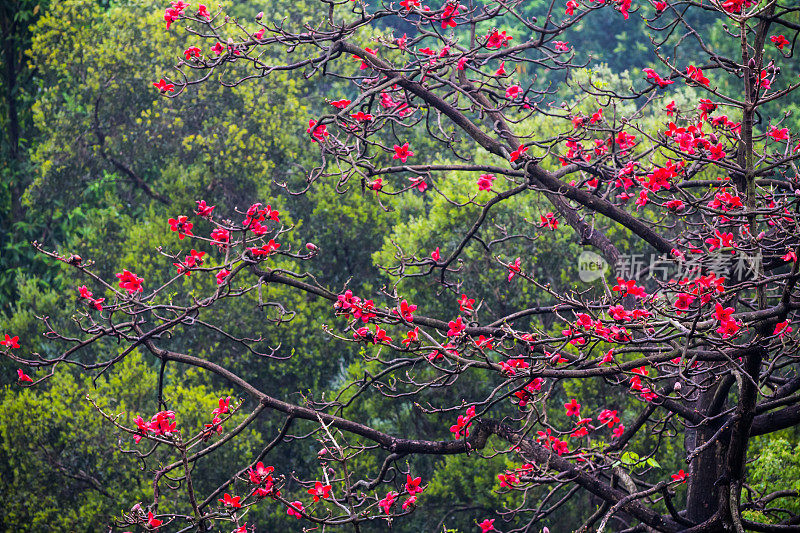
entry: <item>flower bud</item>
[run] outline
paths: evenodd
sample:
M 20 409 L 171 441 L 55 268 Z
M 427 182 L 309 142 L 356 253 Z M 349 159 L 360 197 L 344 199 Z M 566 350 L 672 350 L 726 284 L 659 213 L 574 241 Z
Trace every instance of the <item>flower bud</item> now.
M 310 242 L 309 242 L 305 245 L 307 249 L 313 252 L 315 252 L 319 250 L 319 248 L 314 244 Z
M 257 14 L 255 18 L 258 22 L 259 21 L 263 18 L 264 14 L 263 11 Z

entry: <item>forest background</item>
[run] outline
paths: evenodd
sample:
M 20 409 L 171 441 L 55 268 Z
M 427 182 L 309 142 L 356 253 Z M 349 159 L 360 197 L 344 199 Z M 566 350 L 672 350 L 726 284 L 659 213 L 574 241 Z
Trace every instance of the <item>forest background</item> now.
M 165 100 L 151 85 L 171 67 L 185 44 L 176 32 L 164 32 L 163 5 L 152 2 L 7 0 L 0 5 L 0 79 L 2 143 L 0 147 L 0 332 L 14 331 L 34 351 L 50 351 L 40 316 L 66 321 L 80 304 L 76 289 L 80 284 L 63 265 L 37 255 L 30 242 L 91 258 L 106 277 L 127 268 L 148 279 L 173 266 L 154 259 L 153 250 L 169 239 L 168 215 L 192 211 L 200 198 L 227 212 L 247 207 L 253 198 L 280 206 L 283 218 L 295 225 L 295 248 L 310 240 L 323 250 L 316 265 L 322 284 L 372 295 L 388 280 L 377 266 L 394 252 L 393 240 L 430 249 L 457 240 L 471 220 L 469 211 L 457 212 L 431 194 L 400 195 L 382 201 L 354 186 L 342 196 L 322 182 L 305 196 L 289 196 L 273 183 L 301 180 L 319 156 L 306 135 L 307 121 L 351 88 L 287 73 L 230 88 L 206 82 L 176 99 Z M 0 361 L 0 495 L 0 530 L 99 531 L 134 503 L 152 499 L 150 477 L 116 447 L 121 437 L 97 417 L 86 397 L 130 415 L 156 411 L 157 362 L 138 355 L 97 379 L 65 366 L 43 386 L 20 392 L 12 362 Z M 290 360 L 238 367 L 234 353 L 213 354 L 249 379 L 295 399 L 336 390 L 361 370 L 356 345 L 334 342 L 322 329 L 329 321 L 329 305 L 287 291 L 282 297 L 298 314 L 292 322 L 267 331 L 270 345 L 293 346 Z M 426 507 L 396 526 L 401 531 L 473 530 L 476 521 L 505 506 L 513 508 L 516 495 L 500 492 L 496 473 L 503 470 L 505 458 L 477 467 L 466 457 L 416 459 L 413 468 L 431 482 L 419 502 Z M 643 36 L 648 31 L 637 15 L 628 21 L 599 12 L 588 16 L 568 32 L 569 43 L 591 72 L 622 87 L 657 62 Z M 752 442 L 749 456 L 757 458 L 750 466 L 765 485 L 800 488 L 800 432 L 794 427 Z M 191 371 L 170 377 L 166 393 L 186 424 L 199 424 L 221 396 L 234 394 L 223 381 Z M 556 288 L 574 284 L 580 247 L 573 233 L 566 230 L 537 245 L 525 261 Z M 195 477 L 203 489 L 215 486 L 263 444 L 272 422 L 265 418 Z M 408 402 L 376 402 L 362 405 L 360 416 L 396 433 L 436 433 Z M 494 283 L 498 268 L 487 265 L 486 271 L 472 271 L 465 292 L 513 304 L 526 296 Z M 599 503 L 586 496 L 573 499 L 546 522 L 552 531 L 571 531 Z M 272 0 L 268 16 L 300 22 L 317 18 L 325 5 L 311 1 Z M 274 531 L 296 524 L 280 505 L 254 508 L 247 520 Z M 225 317 L 236 331 L 263 331 L 265 317 L 233 306 Z M 723 20 L 710 12 L 705 19 L 693 20 L 714 48 L 725 46 Z M 448 161 L 424 131 L 409 130 L 409 143 L 432 160 Z M 315 448 L 280 459 L 300 476 L 317 468 Z M 564 84 L 558 96 L 568 100 L 578 88 L 563 73 L 539 74 L 541 83 Z M 258 2 L 240 1 L 226 7 L 232 15 L 251 18 L 267 7 Z M 657 461 L 664 472 L 676 471 L 682 464 L 668 442 Z M 496 217 L 539 215 L 541 205 L 510 205 Z M 796 103 L 784 126 L 800 131 L 800 104 Z M 414 302 L 434 310 L 442 304 L 422 290 Z M 210 353 L 216 348 L 197 337 L 191 344 L 196 354 Z M 547 6 L 539 0 L 524 4 L 531 15 Z M 604 395 L 607 391 L 574 389 L 574 396 Z M 403 27 L 383 27 L 380 32 L 402 34 Z M 452 507 L 451 494 L 462 495 L 461 507 Z M 627 397 L 613 399 L 623 413 Z M 509 21 L 509 35 L 524 32 Z M 481 384 L 463 381 L 462 392 Z M 379 35 L 364 35 L 365 44 Z

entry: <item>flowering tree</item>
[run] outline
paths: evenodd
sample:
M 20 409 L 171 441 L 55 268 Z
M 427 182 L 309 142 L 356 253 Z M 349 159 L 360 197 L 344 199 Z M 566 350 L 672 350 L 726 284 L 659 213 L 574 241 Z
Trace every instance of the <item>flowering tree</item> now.
M 467 229 L 453 239 L 410 250 L 400 234 L 390 237 L 394 250 L 380 265 L 390 281 L 377 296 L 324 285 L 314 273 L 314 262 L 328 252 L 312 242 L 293 250 L 296 228 L 285 222 L 274 200 L 224 214 L 200 199 L 194 212 L 164 217 L 181 251 L 160 250 L 155 259 L 175 266 L 165 279 L 143 279 L 130 267 L 105 280 L 81 256 L 38 249 L 76 269 L 85 282 L 75 290 L 83 306 L 73 332 L 52 326 L 47 334 L 63 351 L 33 354 L 13 332 L 4 334 L 4 355 L 26 366 L 44 369 L 33 377 L 18 370 L 20 385 L 35 386 L 64 364 L 102 373 L 141 349 L 162 364 L 157 393 L 161 410 L 130 420 L 98 404 L 97 413 L 126 438 L 121 447 L 147 464 L 156 448 L 171 450 L 172 460 L 154 465 L 154 499 L 122 515 L 121 525 L 206 531 L 217 521 L 247 532 L 246 513 L 251 506 L 278 505 L 310 526 L 380 527 L 414 511 L 429 481 L 407 466 L 412 457 L 462 455 L 479 464 L 502 453 L 513 466 L 496 473 L 500 491 L 520 494 L 521 505 L 497 512 L 509 523 L 522 517 L 525 531 L 586 490 L 599 504 L 583 527 L 662 531 L 795 531 L 797 491 L 753 489 L 747 454 L 751 440 L 800 423 L 799 381 L 792 324 L 796 311 L 800 139 L 789 130 L 786 109 L 800 84 L 790 72 L 800 9 L 770 1 L 595 2 L 537 5 L 535 15 L 520 1 L 430 5 L 414 0 L 370 6 L 360 1 L 326 1 L 327 15 L 314 23 L 233 18 L 220 11 L 175 1 L 165 10 L 166 31 L 185 31 L 187 44 L 173 74 L 152 84 L 170 99 L 212 79 L 234 86 L 288 70 L 348 83 L 347 93 L 332 95 L 308 121 L 306 143 L 321 156 L 301 181 L 278 183 L 294 196 L 331 182 L 341 194 L 360 187 L 367 200 L 391 206 L 396 198 L 433 196 L 452 212 L 473 216 Z M 282 364 L 288 351 L 266 347 L 266 333 L 243 334 L 215 310 L 234 300 L 265 314 L 269 326 L 290 323 L 294 310 L 273 295 L 277 286 L 330 303 L 331 342 L 360 344 L 365 370 L 331 395 L 278 396 L 225 363 L 181 348 L 184 337 L 208 336 L 250 358 Z M 583 18 L 640 16 L 648 28 L 656 65 L 630 84 L 609 83 L 587 68 L 567 39 Z M 203 428 L 184 427 L 162 394 L 166 365 L 191 367 L 214 374 L 238 390 L 239 398 L 222 397 Z M 278 416 L 284 423 L 257 457 L 246 459 L 217 490 L 199 493 L 192 478 L 195 464 L 208 460 L 261 418 Z M 582 289 L 556 287 L 538 277 L 532 251 L 561 233 L 573 236 L 587 249 L 576 261 Z M 385 399 L 413 404 L 420 415 L 439 424 L 430 434 L 399 435 L 383 424 L 348 415 L 358 404 Z M 269 462 L 278 445 L 306 453 L 309 441 L 318 443 L 319 478 L 297 480 L 287 466 Z M 729 46 L 712 47 L 690 21 L 697 10 L 723 19 Z M 666 441 L 683 437 L 682 468 L 667 472 L 660 466 Z M 496 219 L 494 214 L 541 199 L 550 205 L 532 218 Z M 472 295 L 470 277 L 503 288 L 503 297 Z M 475 524 L 483 531 L 506 530 L 504 521 L 488 517 Z M 168 504 L 173 490 L 185 495 L 186 509 Z M 178 290 L 188 277 L 201 280 L 193 291 Z M 427 310 L 421 303 L 424 291 L 436 293 Z M 634 255 L 646 257 L 645 268 L 635 268 Z M 568 95 L 558 80 L 574 87 Z

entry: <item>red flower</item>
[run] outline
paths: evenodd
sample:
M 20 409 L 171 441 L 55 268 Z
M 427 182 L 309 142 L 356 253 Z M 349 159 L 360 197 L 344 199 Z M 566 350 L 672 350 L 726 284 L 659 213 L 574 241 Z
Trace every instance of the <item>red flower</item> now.
M 19 337 L 17 336 L 12 337 L 8 334 L 4 334 L 4 340 L 0 341 L 0 344 L 9 348 L 20 348 L 20 345 L 18 343 Z
M 331 105 L 339 109 L 342 109 L 348 106 L 351 102 L 351 100 L 347 99 L 341 99 L 339 100 L 330 102 L 330 106 Z
M 662 88 L 674 83 L 674 81 L 667 79 L 663 78 L 658 74 L 651 68 L 646 68 L 641 71 L 647 74 L 647 79 L 654 81 L 652 82 Z
M 506 31 L 499 32 L 496 30 L 493 31 L 485 36 L 486 40 L 486 47 L 490 49 L 497 48 L 508 47 L 509 41 L 514 38 L 506 35 Z
M 431 257 L 434 261 L 438 262 L 440 259 L 440 248 L 438 247 L 431 253 Z
M 517 98 L 520 94 L 522 91 L 521 87 L 518 85 L 512 85 L 506 89 L 506 98 L 513 100 Z
M 208 206 L 205 200 L 196 201 L 197 204 L 197 208 L 195 212 L 196 215 L 206 218 L 211 216 L 213 210 L 214 210 L 215 206 Z
M 384 499 L 379 500 L 378 504 L 380 508 L 385 512 L 383 513 L 389 514 L 391 508 L 396 501 L 397 493 L 393 491 L 389 491 Z
M 466 325 L 463 322 L 462 317 L 459 316 L 455 321 L 449 321 L 448 326 L 449 324 L 449 329 L 447 333 L 448 336 L 457 336 L 466 329 Z
M 581 404 L 577 403 L 576 399 L 572 398 L 568 403 L 564 404 L 566 411 L 567 416 L 579 416 L 579 412 Z
M 316 142 L 321 141 L 328 137 L 327 127 L 324 125 L 317 125 L 316 121 L 309 119 L 309 125 L 306 132 L 312 135 L 312 142 Z
M 301 514 L 304 510 L 303 504 L 299 501 L 293 501 L 290 505 L 287 510 L 287 514 L 294 517 L 298 519 L 302 518 L 302 514 Z
M 792 332 L 793 328 L 789 326 L 789 322 L 787 319 L 786 321 L 776 324 L 773 334 L 775 335 L 779 335 L 780 338 L 783 338 L 787 334 Z
M 614 436 L 615 437 L 619 438 L 623 435 L 625 430 L 625 426 L 621 424 L 620 424 L 612 432 Z
M 168 31 L 172 23 L 180 17 L 181 13 L 173 8 L 166 8 L 163 19 L 166 21 L 166 28 Z
M 521 260 L 518 256 L 515 261 L 515 262 L 507 266 L 509 272 L 507 280 L 510 282 L 515 275 L 521 271 L 520 264 Z
M 545 227 L 549 228 L 553 231 L 557 230 L 558 221 L 555 216 L 552 212 L 548 212 L 548 213 L 544 215 L 540 215 L 540 227 Z
M 326 499 L 330 497 L 331 485 L 324 485 L 320 482 L 316 480 L 315 486 L 307 491 L 309 494 L 313 495 L 313 501 L 318 502 L 320 498 Z
M 358 111 L 357 113 L 353 114 L 350 115 L 352 119 L 353 119 L 360 122 L 366 122 L 370 121 L 374 118 L 372 114 L 361 112 L 363 111 Z
M 24 373 L 22 369 L 18 369 L 17 371 L 18 375 L 18 381 L 21 382 L 33 382 L 33 379 L 29 376 Z
M 402 505 L 402 509 L 405 510 L 416 505 L 416 496 L 412 496 L 406 500 Z
M 513 472 L 509 471 L 503 474 L 498 474 L 497 477 L 500 482 L 500 488 L 504 487 L 513 488 L 513 484 L 519 482 L 516 476 Z
M 251 482 L 255 484 L 267 483 L 267 485 L 271 485 L 272 481 L 272 478 L 270 474 L 274 471 L 274 467 L 270 466 L 264 467 L 263 463 L 259 461 L 256 465 L 254 469 L 250 469 L 248 472 L 249 477 Z
M 495 519 L 486 519 L 479 523 L 478 524 L 478 525 L 481 529 L 481 533 L 486 533 L 495 530 L 494 525 L 494 523 Z
M 614 426 L 620 420 L 617 416 L 617 411 L 615 410 L 604 409 L 598 416 L 598 421 L 603 424 L 608 426 L 610 428 Z
M 419 328 L 415 327 L 414 329 L 407 332 L 407 338 L 402 340 L 401 343 L 407 346 L 414 342 L 417 342 L 419 339 Z
M 556 52 L 568 52 L 569 50 L 568 42 L 560 41 L 553 41 L 554 46 Z
M 511 162 L 513 162 L 520 158 L 523 153 L 525 153 L 528 149 L 528 147 L 524 146 L 520 146 L 515 150 L 511 153 L 509 158 Z
M 455 27 L 458 25 L 453 18 L 459 14 L 459 9 L 460 5 L 456 2 L 457 3 L 448 3 L 444 8 L 443 12 L 441 16 L 441 28 L 445 29 L 449 27 Z
M 201 50 L 199 47 L 193 46 L 184 51 L 185 59 L 190 61 L 191 57 L 201 57 Z
M 784 49 L 782 48 L 786 45 L 791 43 L 790 42 L 784 35 L 778 35 L 776 36 L 771 36 L 770 38 L 771 42 L 773 42 L 778 49 Z
M 680 481 L 685 483 L 686 481 L 687 474 L 686 473 L 683 469 L 680 469 L 677 474 L 672 474 L 672 479 L 676 481 Z
M 407 178 L 412 182 L 412 187 L 416 187 L 420 192 L 425 192 L 428 186 L 424 179 L 418 176 L 418 177 Z
M 789 136 L 789 132 L 788 128 L 779 129 L 775 126 L 771 126 L 767 134 L 771 137 L 776 141 L 788 140 Z
M 225 46 L 220 42 L 218 42 L 212 47 L 212 51 L 214 51 L 218 56 L 222 54 L 225 50 Z
M 566 4 L 565 14 L 571 16 L 575 15 L 574 14 L 574 9 L 580 6 L 579 5 L 575 0 L 568 0 Z
M 199 4 L 197 13 L 198 17 L 204 18 L 208 21 L 212 20 L 211 19 L 211 16 L 206 6 L 202 4 Z
M 142 281 L 143 283 L 143 278 L 139 278 L 134 274 L 124 269 L 123 272 L 115 275 L 120 280 L 119 285 L 122 289 L 128 290 L 129 295 L 138 292 L 143 292 Z
M 492 186 L 492 182 L 497 178 L 492 174 L 481 174 L 477 182 L 479 192 L 480 191 L 487 190 L 491 190 Z
M 407 476 L 407 481 L 405 485 L 405 490 L 412 496 L 417 493 L 420 493 L 424 490 L 420 487 L 421 481 L 421 477 L 412 478 L 409 473 Z
M 710 83 L 709 79 L 704 76 L 702 70 L 697 68 L 690 64 L 687 68 L 686 74 L 690 79 L 698 84 L 708 87 Z
M 148 512 L 147 522 L 148 526 L 152 528 L 156 528 L 160 527 L 163 523 L 163 521 L 156 519 L 152 512 Z
M 400 5 L 410 11 L 413 7 L 419 7 L 420 5 L 420 1 L 418 0 L 401 0 Z
M 212 412 L 212 414 L 224 414 L 229 412 L 230 396 L 225 398 L 219 398 L 218 403 L 218 408 L 215 408 Z
M 219 246 L 222 248 L 226 248 L 229 242 L 230 235 L 229 231 L 222 228 L 215 228 L 211 233 L 212 244 Z
M 183 215 L 178 217 L 178 219 L 169 219 L 168 224 L 169 222 L 170 227 L 173 232 L 178 232 L 179 238 L 181 240 L 186 236 L 193 236 L 191 230 L 194 224 L 188 221 L 188 217 Z
M 497 77 L 504 76 L 506 73 L 504 66 L 505 65 L 505 61 L 501 61 L 501 64 L 499 68 L 495 71 L 494 76 Z
M 174 84 L 168 84 L 163 78 L 158 82 L 152 84 L 162 92 L 160 93 L 174 92 Z
M 458 301 L 460 307 L 460 311 L 469 314 L 473 311 L 473 305 L 475 301 L 474 299 L 470 299 L 463 293 L 461 297 Z
M 636 297 L 643 298 L 647 296 L 646 291 L 641 287 L 637 287 L 635 280 L 630 280 L 626 281 L 621 278 L 617 278 L 617 284 L 612 289 L 612 290 L 620 292 L 625 296 L 632 295 Z
M 223 503 L 226 507 L 241 508 L 242 506 L 240 502 L 240 496 L 232 496 L 225 492 L 223 499 L 218 499 L 218 501 Z
M 409 148 L 409 144 L 407 141 L 403 146 L 394 145 L 394 149 L 395 153 L 392 159 L 399 159 L 402 163 L 406 163 L 407 158 L 413 156 L 414 154 Z
M 678 298 L 674 304 L 674 308 L 678 309 L 678 314 L 685 312 L 696 298 L 697 297 L 684 293 L 679 293 Z
M 221 271 L 216 274 L 216 276 L 217 284 L 220 285 L 224 283 L 226 279 L 230 274 L 231 273 L 230 271 L 226 269 L 222 269 Z

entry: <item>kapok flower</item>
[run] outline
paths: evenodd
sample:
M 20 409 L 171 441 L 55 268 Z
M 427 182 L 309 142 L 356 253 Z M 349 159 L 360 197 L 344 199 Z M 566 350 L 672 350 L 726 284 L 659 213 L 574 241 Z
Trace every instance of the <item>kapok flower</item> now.
M 409 144 L 407 141 L 403 146 L 394 145 L 394 149 L 395 153 L 393 159 L 397 160 L 401 160 L 402 163 L 406 163 L 407 158 L 413 156 L 414 154 L 409 148 Z
M 481 529 L 481 533 L 487 533 L 495 530 L 494 525 L 494 523 L 495 519 L 486 519 L 481 522 L 477 524 Z
M 682 469 L 680 469 L 677 474 L 672 474 L 671 478 L 675 481 L 680 481 L 685 483 L 686 481 L 687 473 Z
M 509 158 L 510 162 L 513 162 L 520 158 L 522 154 L 526 152 L 529 148 L 526 146 L 522 145 L 512 152 L 511 153 Z
M 769 136 L 775 141 L 779 141 L 788 140 L 789 136 L 789 132 L 788 128 L 779 129 L 775 126 L 771 126 L 767 134 Z
M 411 496 L 410 498 L 406 499 L 406 500 L 402 505 L 402 509 L 405 510 L 416 505 L 416 496 Z
M 692 81 L 700 85 L 704 86 L 709 87 L 710 81 L 707 77 L 704 76 L 702 70 L 697 68 L 693 65 L 688 65 L 686 72 L 686 76 Z
M 0 345 L 5 346 L 8 348 L 20 348 L 20 345 L 18 343 L 19 337 L 15 336 L 11 337 L 8 333 L 4 335 L 4 340 L 0 341 Z
M 507 279 L 508 279 L 509 283 L 513 277 L 521 271 L 520 262 L 521 264 L 521 258 L 517 257 L 514 263 L 508 265 L 509 274 Z
M 581 405 L 573 398 L 568 403 L 564 404 L 566 411 L 567 416 L 579 416 L 579 413 Z
M 410 474 L 407 474 L 407 481 L 405 485 L 405 489 L 409 494 L 413 496 L 414 494 L 423 492 L 424 489 L 420 487 L 421 481 L 421 477 L 412 478 Z
M 787 319 L 786 321 L 776 324 L 773 334 L 775 335 L 779 335 L 779 338 L 783 338 L 787 334 L 793 332 L 793 327 L 789 326 L 789 322 Z
M 219 398 L 218 403 L 219 406 L 212 411 L 212 414 L 224 414 L 229 412 L 230 396 L 225 398 Z
M 227 277 L 231 274 L 230 270 L 226 269 L 222 269 L 221 271 L 216 274 L 216 278 L 217 282 L 218 285 L 222 285 L 225 281 Z
M 458 301 L 460 307 L 460 311 L 469 314 L 474 310 L 473 305 L 475 301 L 474 299 L 470 299 L 463 293 L 461 297 Z
M 147 521 L 148 526 L 152 528 L 156 528 L 160 527 L 163 523 L 163 521 L 156 519 L 152 512 L 148 512 Z
M 316 481 L 314 487 L 306 491 L 313 496 L 314 502 L 318 502 L 320 498 L 325 499 L 329 498 L 332 487 L 331 485 L 323 485 L 320 481 Z
M 478 187 L 478 191 L 491 190 L 493 182 L 496 178 L 493 174 L 481 174 L 477 182 Z
M 770 37 L 771 42 L 779 49 L 783 49 L 784 45 L 790 44 L 790 41 L 783 35 L 775 35 Z
M 544 215 L 540 215 L 540 227 L 546 227 L 554 231 L 556 230 L 558 225 L 558 221 L 555 217 L 554 213 L 549 212 Z
M 153 84 L 161 93 L 174 92 L 175 87 L 174 84 L 169 84 L 163 78 L 158 82 L 154 82 Z
M 190 60 L 193 57 L 201 57 L 201 50 L 198 46 L 193 46 L 188 48 L 184 51 L 184 55 L 186 60 Z
M 496 29 L 492 32 L 491 32 L 485 36 L 486 42 L 486 47 L 490 49 L 495 49 L 505 47 L 510 43 L 508 42 L 514 38 L 511 36 L 507 36 L 506 31 L 498 32 Z
M 379 500 L 378 504 L 385 514 L 389 514 L 391 507 L 395 504 L 398 493 L 393 491 L 389 491 L 383 499 Z
M 193 226 L 193 223 L 189 222 L 187 216 L 180 215 L 177 219 L 169 219 L 168 224 L 169 222 L 170 227 L 173 232 L 178 232 L 179 238 L 181 240 L 186 236 L 193 236 L 191 230 Z
M 218 499 L 218 501 L 223 503 L 224 506 L 228 507 L 237 508 L 241 508 L 242 506 L 240 502 L 240 496 L 232 496 L 226 492 L 223 499 Z
M 459 316 L 455 321 L 449 321 L 448 326 L 449 324 L 449 329 L 447 333 L 448 336 L 457 336 L 466 329 L 466 325 L 463 323 L 463 319 Z
M 294 517 L 298 519 L 302 518 L 302 514 L 301 514 L 304 510 L 303 504 L 299 501 L 292 501 L 287 509 L 287 514 Z
M 133 294 L 137 292 L 143 292 L 142 284 L 143 280 L 127 270 L 123 270 L 123 272 L 115 275 L 120 280 L 119 285 L 122 289 L 127 290 L 129 294 Z
M 210 217 L 215 207 L 216 206 L 208 206 L 205 200 L 196 201 L 197 205 L 197 208 L 195 212 L 196 215 L 206 218 Z
M 26 375 L 22 369 L 18 369 L 17 371 L 18 375 L 18 381 L 21 382 L 33 382 L 33 380 L 30 376 Z

